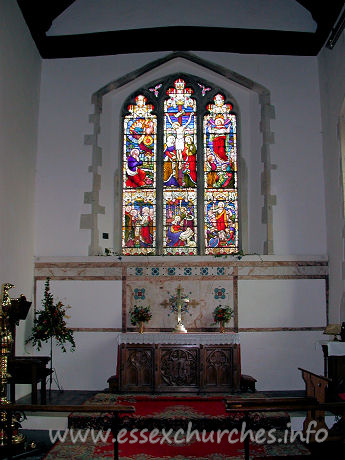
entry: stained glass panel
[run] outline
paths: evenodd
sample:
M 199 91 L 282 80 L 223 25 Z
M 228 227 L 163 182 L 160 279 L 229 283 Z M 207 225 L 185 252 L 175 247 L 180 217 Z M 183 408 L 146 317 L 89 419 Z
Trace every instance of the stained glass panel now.
M 195 255 L 197 252 L 197 210 L 196 206 L 197 202 L 197 194 L 195 190 L 186 191 L 184 190 L 169 190 L 163 192 L 163 253 L 166 255 Z
M 122 239 L 123 255 L 151 255 L 155 253 L 156 237 L 156 214 L 155 191 L 151 190 L 139 190 L 127 191 L 123 191 L 123 216 Z
M 157 133 L 157 120 L 155 115 L 151 114 L 153 105 L 146 105 L 147 100 L 145 96 L 139 94 L 135 99 L 136 104 L 128 106 L 129 115 L 125 115 L 124 122 L 123 176 L 122 250 L 124 255 L 154 255 L 156 250 L 156 157 Z
M 196 101 L 190 97 L 193 92 L 192 88 L 185 88 L 185 82 L 181 79 L 177 79 L 174 84 L 174 88 L 169 88 L 167 91 L 169 98 L 164 101 L 164 162 L 163 181 L 165 187 L 172 187 L 195 188 L 197 183 L 196 152 L 197 143 L 196 120 Z
M 238 251 L 238 199 L 236 191 L 207 191 L 205 195 L 205 254 L 230 254 Z
M 204 165 L 205 205 L 205 254 L 223 254 L 238 252 L 238 206 L 237 183 L 237 160 L 236 115 L 231 113 L 232 105 L 224 103 L 224 97 L 218 93 L 214 98 L 214 104 L 207 105 L 208 114 L 204 116 L 203 125 L 204 147 Z
M 127 115 L 124 120 L 124 147 L 123 170 L 124 184 L 125 188 L 129 189 L 141 187 L 146 188 L 155 188 L 156 184 L 156 155 L 157 133 L 157 121 L 156 116 L 151 114 L 153 107 L 152 105 L 146 105 L 146 98 L 142 95 L 136 96 L 136 105 L 131 105 L 127 108 L 131 115 Z

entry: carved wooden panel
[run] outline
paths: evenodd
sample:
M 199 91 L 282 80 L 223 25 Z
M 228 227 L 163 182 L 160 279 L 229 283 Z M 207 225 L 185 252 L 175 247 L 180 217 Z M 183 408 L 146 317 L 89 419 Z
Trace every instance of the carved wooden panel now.
M 209 345 L 205 346 L 185 345 L 158 345 L 122 344 L 120 348 L 119 382 L 120 391 L 141 392 L 195 392 L 202 391 L 223 392 L 238 391 L 240 387 L 241 366 L 240 361 L 240 345 Z
M 218 390 L 222 389 L 227 389 L 232 386 L 233 352 L 233 347 L 224 348 L 226 347 L 208 346 L 204 348 L 203 359 L 203 385 L 205 389 L 215 389 L 214 386 Z
M 154 388 L 154 375 L 153 371 L 154 367 L 154 348 L 151 346 L 134 346 L 129 345 L 121 347 L 120 362 L 120 391 L 152 391 Z
M 171 346 L 160 346 L 158 349 L 158 361 L 159 365 L 158 370 L 158 387 L 163 391 L 165 386 L 170 392 L 174 386 L 174 391 L 183 391 L 186 386 L 190 391 L 192 387 L 198 387 L 199 383 L 199 347 L 191 347 L 185 346 L 181 347 Z

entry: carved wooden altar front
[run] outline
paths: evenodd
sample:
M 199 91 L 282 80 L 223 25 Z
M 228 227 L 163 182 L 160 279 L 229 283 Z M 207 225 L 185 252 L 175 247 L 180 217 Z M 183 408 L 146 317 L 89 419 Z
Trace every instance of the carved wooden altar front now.
M 220 392 L 239 391 L 241 370 L 240 359 L 240 347 L 237 334 L 185 334 L 181 335 L 171 334 L 129 334 L 121 334 L 119 346 L 119 389 L 123 392 Z

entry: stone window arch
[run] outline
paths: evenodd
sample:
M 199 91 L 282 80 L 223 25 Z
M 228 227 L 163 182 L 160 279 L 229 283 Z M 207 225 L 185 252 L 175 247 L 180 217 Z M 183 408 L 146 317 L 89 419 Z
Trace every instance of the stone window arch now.
M 89 119 L 93 127 L 93 132 L 85 136 L 85 145 L 91 146 L 92 158 L 89 171 L 92 175 L 92 189 L 84 194 L 84 203 L 91 206 L 90 213 L 81 215 L 81 228 L 91 230 L 91 239 L 89 247 L 89 255 L 97 255 L 104 254 L 104 247 L 113 247 L 116 254 L 121 253 L 122 239 L 122 196 L 123 172 L 121 161 L 116 164 L 110 163 L 114 157 L 122 160 L 123 142 L 122 121 L 126 104 L 138 94 L 138 89 L 145 87 L 150 94 L 150 101 L 155 100 L 153 83 L 164 80 L 173 84 L 176 76 L 187 76 L 193 87 L 202 90 L 198 83 L 208 88 L 221 89 L 227 103 L 232 104 L 236 115 L 241 122 L 242 139 L 238 138 L 238 156 L 239 214 L 239 247 L 246 253 L 273 254 L 273 234 L 272 215 L 275 197 L 271 195 L 271 175 L 270 146 L 275 140 L 270 128 L 270 120 L 274 118 L 274 107 L 270 104 L 270 92 L 261 85 L 222 66 L 213 64 L 190 53 L 176 52 L 159 59 L 107 84 L 92 95 L 94 110 Z M 243 125 L 246 133 L 250 127 L 255 127 L 255 142 L 248 142 L 243 133 Z M 243 111 L 236 91 L 242 91 L 250 96 Z M 196 252 L 202 255 L 206 253 L 206 247 L 201 238 Z M 250 154 L 254 144 L 256 149 L 250 160 L 242 156 L 243 151 Z M 103 241 L 104 230 L 109 231 L 109 241 Z M 206 96 L 211 91 L 207 91 L 205 96 L 200 96 L 200 100 L 206 101 Z M 159 243 L 162 253 L 163 235 Z M 115 175 L 111 177 L 110 170 L 115 170 Z M 109 186 L 111 178 L 113 185 Z M 112 186 L 114 194 L 110 193 Z M 205 211 L 199 211 L 199 216 Z

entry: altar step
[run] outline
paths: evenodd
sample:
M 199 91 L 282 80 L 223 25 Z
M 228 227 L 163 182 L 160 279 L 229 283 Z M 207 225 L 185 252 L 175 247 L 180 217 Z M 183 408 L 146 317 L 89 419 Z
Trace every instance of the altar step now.
M 22 429 L 27 430 L 64 430 L 68 428 L 68 419 L 69 413 L 62 413 L 57 416 L 56 413 L 49 415 L 47 413 L 41 414 L 36 412 L 34 413 L 26 413 L 27 419 L 21 423 Z M 293 412 L 289 413 L 290 417 L 291 427 L 292 431 L 301 431 L 303 428 L 303 423 L 305 419 L 306 413 L 301 412 L 297 414 Z M 325 421 L 329 429 L 335 422 L 335 416 L 331 414 L 325 416 Z
M 63 430 L 68 428 L 68 421 L 69 413 L 48 413 L 28 412 L 24 415 L 28 418 L 22 422 L 22 429 L 45 430 Z M 52 390 L 47 396 L 47 403 L 55 405 L 75 405 L 82 404 L 87 400 L 100 392 L 97 391 L 73 390 L 66 390 L 62 392 L 58 390 Z M 293 412 L 289 413 L 293 431 L 302 430 L 305 412 L 302 411 L 298 412 Z M 266 397 L 296 397 L 305 395 L 303 391 L 264 391 Z M 28 395 L 17 400 L 17 403 L 30 404 L 32 396 Z M 329 427 L 333 425 L 335 418 L 331 413 L 326 416 L 326 423 Z

